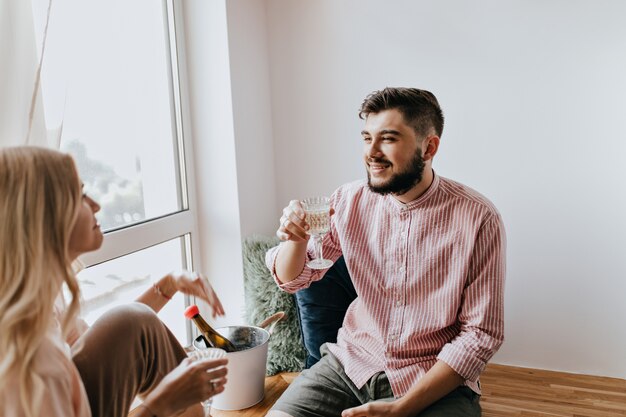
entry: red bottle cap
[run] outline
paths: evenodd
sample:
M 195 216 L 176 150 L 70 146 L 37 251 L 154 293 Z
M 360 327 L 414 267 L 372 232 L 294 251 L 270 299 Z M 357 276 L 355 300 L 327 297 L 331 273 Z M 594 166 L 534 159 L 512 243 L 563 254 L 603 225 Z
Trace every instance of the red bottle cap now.
M 185 310 L 184 314 L 186 318 L 190 319 L 199 314 L 199 310 L 197 306 L 195 305 L 191 305 Z

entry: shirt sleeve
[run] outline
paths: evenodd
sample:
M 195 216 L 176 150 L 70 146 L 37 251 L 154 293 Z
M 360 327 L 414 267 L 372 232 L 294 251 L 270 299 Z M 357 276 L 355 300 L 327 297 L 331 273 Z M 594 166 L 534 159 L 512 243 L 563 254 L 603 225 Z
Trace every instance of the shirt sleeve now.
M 466 380 L 476 381 L 490 359 L 500 347 L 504 340 L 504 310 L 503 306 L 504 292 L 506 239 L 503 224 L 499 215 L 495 213 L 488 218 L 479 231 L 470 263 L 467 285 L 464 291 L 463 300 L 459 316 L 460 332 L 454 339 L 443 347 L 438 357 Z
M 279 251 L 285 243 L 283 242 L 267 251 L 265 260 L 266 264 L 279 288 L 286 292 L 293 293 L 310 286 L 312 282 L 322 279 L 328 269 L 317 270 L 306 267 L 306 263 L 313 258 L 314 251 L 312 239 L 310 239 L 307 246 L 306 258 L 304 267 L 301 273 L 293 280 L 287 283 L 282 283 L 279 279 L 276 273 L 276 259 Z M 336 226 L 332 217 L 330 231 L 323 238 L 322 244 L 323 246 L 324 258 L 336 261 L 342 254 L 339 243 L 338 245 Z M 331 197 L 331 207 L 337 207 L 337 191 Z
M 276 258 L 279 251 L 283 244 L 283 242 L 277 246 L 270 249 L 266 254 L 266 265 L 269 269 L 274 280 L 280 289 L 286 292 L 293 293 L 310 286 L 312 282 L 320 280 L 324 275 L 328 269 L 316 270 L 310 268 L 305 265 L 301 273 L 293 280 L 287 283 L 282 283 L 279 279 L 276 273 Z M 312 258 L 312 251 L 310 247 L 307 250 L 306 262 Z M 324 239 L 324 245 L 326 245 L 328 239 Z M 331 260 L 335 261 L 338 256 L 336 258 Z

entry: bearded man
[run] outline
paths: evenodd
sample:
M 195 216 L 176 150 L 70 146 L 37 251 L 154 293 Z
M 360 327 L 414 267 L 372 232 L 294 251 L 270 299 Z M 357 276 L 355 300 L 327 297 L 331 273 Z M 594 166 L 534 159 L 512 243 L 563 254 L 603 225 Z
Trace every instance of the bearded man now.
M 324 256 L 333 261 L 343 255 L 358 296 L 349 307 L 335 343 L 326 343 L 320 350 L 323 356 L 319 362 L 296 378 L 267 415 L 272 417 L 357 416 L 413 416 L 428 417 L 481 416 L 479 375 L 504 340 L 503 305 L 505 270 L 505 234 L 502 219 L 493 204 L 478 192 L 435 173 L 431 165 L 438 150 L 444 122 L 443 113 L 435 96 L 430 92 L 413 88 L 386 88 L 366 96 L 358 115 L 366 121 L 362 133 L 367 179 L 343 185 L 330 197 L 334 212 L 329 233 L 323 237 Z M 295 292 L 322 278 L 325 271 L 305 266 L 315 253 L 306 231 L 309 227 L 300 202 L 294 199 L 284 210 L 277 233 L 282 242 L 267 253 L 266 262 L 280 288 L 289 292 Z

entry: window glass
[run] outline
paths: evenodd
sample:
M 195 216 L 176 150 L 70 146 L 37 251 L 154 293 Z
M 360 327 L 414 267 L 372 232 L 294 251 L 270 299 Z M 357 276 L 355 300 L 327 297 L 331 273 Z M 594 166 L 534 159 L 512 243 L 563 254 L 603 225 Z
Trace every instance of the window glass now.
M 82 317 L 91 325 L 102 314 L 111 308 L 134 300 L 146 290 L 151 288 L 152 284 L 169 272 L 184 269 L 184 238 L 178 238 L 154 246 L 86 269 L 79 273 L 78 277 L 84 300 L 82 310 Z M 177 293 L 159 313 L 159 317 L 172 331 L 183 346 L 188 344 L 186 328 L 183 315 L 185 303 L 183 294 Z
M 164 2 L 151 0 L 88 2 L 81 0 L 65 0 L 52 3 L 42 70 L 42 94 L 49 136 L 60 138 L 60 149 L 74 155 L 86 190 L 103 207 L 98 216 L 103 232 L 175 212 L 185 206 L 180 197 L 176 139 L 171 94 L 169 42 Z M 39 7 L 35 14 L 41 20 L 47 11 L 48 1 L 35 0 Z

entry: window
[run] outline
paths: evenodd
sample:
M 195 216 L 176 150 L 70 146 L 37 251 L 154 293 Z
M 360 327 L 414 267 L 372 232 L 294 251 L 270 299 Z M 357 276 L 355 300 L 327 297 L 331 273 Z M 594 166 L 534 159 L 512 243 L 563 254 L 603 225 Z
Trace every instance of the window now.
M 103 313 L 109 308 L 137 298 L 152 281 L 152 277 L 160 277 L 169 272 L 175 267 L 182 268 L 185 263 L 184 256 L 187 237 L 174 239 L 91 267 L 86 269 L 79 274 L 82 292 L 85 301 L 82 313 L 84 318 L 90 325 Z M 180 325 L 182 315 L 185 305 L 184 295 L 177 293 L 173 298 L 159 313 L 160 318 L 166 323 L 180 341 L 185 343 L 187 339 L 186 327 Z
M 67 0 L 51 3 L 41 83 L 46 124 L 50 133 L 59 139 L 60 149 L 73 155 L 87 193 L 102 205 L 97 216 L 106 235 L 102 250 L 81 257 L 88 267 L 78 275 L 85 298 L 84 312 L 89 323 L 107 308 L 133 299 L 164 274 L 173 270 L 192 269 L 192 251 L 196 242 L 194 204 L 187 190 L 191 188 L 187 171 L 189 148 L 182 132 L 173 2 L 148 0 L 92 2 Z M 182 314 L 185 299 L 178 295 L 160 315 L 184 344 L 189 343 L 189 328 Z M 44 28 L 49 4 L 48 0 L 34 0 L 35 27 Z M 43 31 L 39 36 L 41 46 Z

